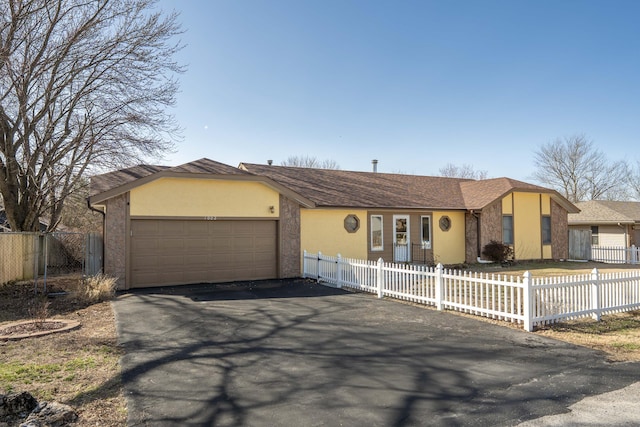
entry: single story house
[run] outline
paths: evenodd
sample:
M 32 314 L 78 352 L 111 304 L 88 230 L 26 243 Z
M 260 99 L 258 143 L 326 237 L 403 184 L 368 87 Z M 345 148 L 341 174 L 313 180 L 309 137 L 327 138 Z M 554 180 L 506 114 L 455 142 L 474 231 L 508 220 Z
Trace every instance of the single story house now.
M 568 222 L 570 230 L 583 230 L 591 232 L 591 242 L 592 246 L 613 247 L 627 247 L 640 245 L 640 202 L 624 201 L 593 200 L 574 204 L 580 209 L 580 213 L 569 213 Z
M 118 277 L 120 289 L 177 284 L 300 277 L 303 250 L 360 259 L 455 264 L 478 262 L 484 245 L 494 239 L 512 246 L 517 260 L 565 259 L 568 254 L 567 215 L 579 210 L 556 191 L 508 178 L 482 180 L 290 167 L 244 163 L 234 167 L 207 159 L 201 159 L 184 165 L 173 167 L 142 165 L 92 177 L 89 206 L 104 213 L 104 273 Z

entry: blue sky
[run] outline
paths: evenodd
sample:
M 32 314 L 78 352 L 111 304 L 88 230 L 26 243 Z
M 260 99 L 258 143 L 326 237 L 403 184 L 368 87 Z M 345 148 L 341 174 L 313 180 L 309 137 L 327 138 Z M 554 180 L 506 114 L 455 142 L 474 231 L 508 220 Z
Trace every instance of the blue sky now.
M 235 166 L 241 162 L 264 163 L 271 158 L 276 165 L 292 155 L 334 160 L 345 170 L 371 170 L 371 159 L 379 159 L 378 171 L 436 175 L 447 163 L 472 165 L 476 170 L 486 170 L 489 176 L 529 180 L 534 170 L 533 154 L 542 145 L 557 138 L 583 133 L 612 160 L 639 161 L 638 138 L 640 134 L 640 1 L 516 0 L 369 1 L 359 0 L 160 0 L 161 9 L 178 11 L 185 32 L 180 38 L 186 46 L 177 59 L 189 69 L 180 77 L 181 89 L 174 112 L 185 137 L 161 163 L 175 165 L 206 157 Z

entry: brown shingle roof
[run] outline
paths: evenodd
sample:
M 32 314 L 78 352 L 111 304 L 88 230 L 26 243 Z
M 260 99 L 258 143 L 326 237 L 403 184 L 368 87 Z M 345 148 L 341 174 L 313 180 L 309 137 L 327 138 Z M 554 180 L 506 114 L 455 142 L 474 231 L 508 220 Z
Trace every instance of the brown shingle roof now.
M 335 170 L 278 166 L 243 163 L 237 168 L 205 158 L 175 167 L 141 165 L 93 177 L 91 182 L 92 196 L 103 192 L 98 198 L 103 200 L 128 189 L 136 180 L 146 178 L 142 182 L 152 179 L 154 174 L 161 176 L 171 176 L 183 174 L 234 175 L 241 179 L 255 177 L 278 187 L 282 191 L 290 191 L 317 206 L 334 207 L 369 208 L 461 209 L 481 209 L 511 191 L 532 191 L 552 194 L 570 212 L 576 212 L 576 207 L 552 190 L 508 178 L 499 178 L 479 181 L 457 178 Z
M 640 222 L 640 202 L 622 201 L 588 201 L 576 203 L 576 205 L 581 211 L 580 213 L 570 214 L 568 218 L 569 224 L 596 224 L 611 223 L 615 224 L 620 223 L 631 224 L 636 222 Z
M 139 165 L 91 177 L 90 186 L 90 195 L 98 194 L 118 187 L 170 168 L 166 166 L 144 165 Z
M 236 175 L 249 175 L 247 172 L 231 166 L 208 159 L 205 158 L 174 167 L 147 165 L 140 165 L 104 174 L 91 177 L 90 194 L 93 195 L 108 191 L 124 185 L 129 184 L 139 179 L 161 172 L 170 173 Z
M 242 163 L 241 167 L 257 175 L 265 176 L 307 197 L 320 206 L 366 208 L 419 208 L 460 209 L 464 208 L 464 201 L 460 185 L 466 179 L 366 172 L 262 165 Z
M 211 160 L 206 158 L 204 158 L 175 167 L 170 168 L 168 171 L 178 173 L 192 173 L 215 174 L 248 175 L 248 172 L 232 166 Z

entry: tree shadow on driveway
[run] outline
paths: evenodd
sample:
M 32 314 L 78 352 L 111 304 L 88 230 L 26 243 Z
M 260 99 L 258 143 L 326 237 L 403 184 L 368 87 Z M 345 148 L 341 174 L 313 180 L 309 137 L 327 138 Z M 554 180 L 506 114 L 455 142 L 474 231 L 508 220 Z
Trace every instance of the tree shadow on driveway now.
M 222 290 L 204 287 L 182 287 L 138 291 L 119 296 L 114 303 L 120 341 L 126 351 L 122 359 L 123 380 L 128 401 L 130 425 L 303 426 L 384 426 L 439 425 L 509 426 L 528 419 L 566 411 L 569 405 L 587 396 L 618 389 L 640 379 L 639 364 L 608 364 L 601 353 L 550 339 L 452 314 L 378 299 L 366 294 L 350 293 L 304 281 L 285 281 L 267 285 Z

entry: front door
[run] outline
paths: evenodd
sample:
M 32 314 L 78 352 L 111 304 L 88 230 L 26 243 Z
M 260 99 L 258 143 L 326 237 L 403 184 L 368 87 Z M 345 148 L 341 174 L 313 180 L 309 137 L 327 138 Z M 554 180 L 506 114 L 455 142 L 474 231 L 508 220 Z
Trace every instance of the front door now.
M 394 262 L 410 262 L 410 252 L 409 215 L 393 215 L 394 225 Z

